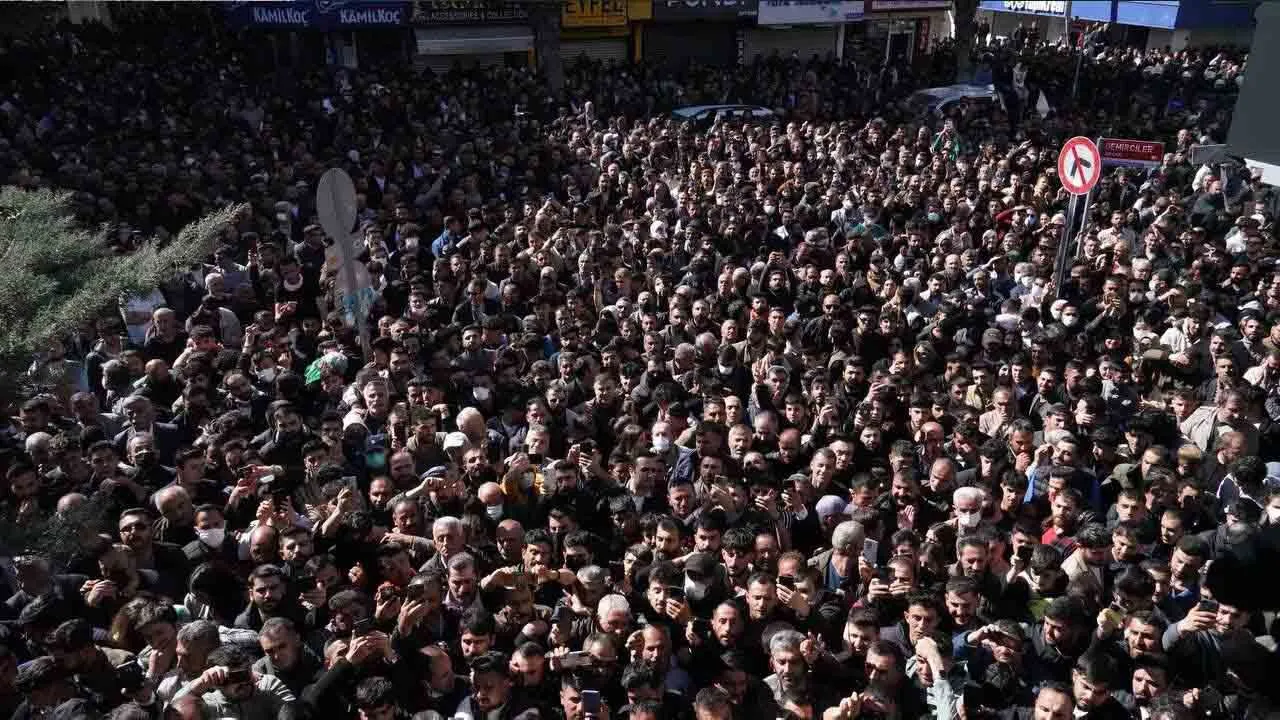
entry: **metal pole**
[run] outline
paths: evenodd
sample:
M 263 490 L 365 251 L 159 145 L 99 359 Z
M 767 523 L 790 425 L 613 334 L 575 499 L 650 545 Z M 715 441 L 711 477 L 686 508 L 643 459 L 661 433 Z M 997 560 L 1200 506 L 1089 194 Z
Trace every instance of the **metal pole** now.
M 1063 279 L 1065 274 L 1069 240 L 1071 236 L 1071 228 L 1075 213 L 1078 196 L 1072 195 L 1068 205 L 1066 216 L 1067 221 L 1064 226 L 1059 239 L 1059 243 L 1056 254 L 1053 282 L 1057 292 L 1061 294 Z
M 1093 188 L 1084 196 L 1082 205 L 1079 209 L 1079 224 L 1073 234 L 1076 244 L 1077 249 L 1075 255 L 1079 256 L 1082 245 L 1078 239 L 1083 236 L 1084 229 L 1087 225 L 1093 192 Z
M 1072 87 L 1071 97 L 1073 106 L 1076 99 L 1083 57 L 1083 48 L 1077 49 L 1077 54 Z
M 1069 48 L 1071 44 L 1070 34 L 1073 16 L 1073 5 L 1072 0 L 1066 0 L 1064 11 L 1064 27 L 1063 34 Z

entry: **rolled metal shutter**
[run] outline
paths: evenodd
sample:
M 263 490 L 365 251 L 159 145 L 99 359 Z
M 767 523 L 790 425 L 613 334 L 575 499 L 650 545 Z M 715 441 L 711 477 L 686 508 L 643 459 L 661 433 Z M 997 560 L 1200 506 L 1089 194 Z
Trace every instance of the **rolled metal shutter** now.
M 674 63 L 678 65 L 689 62 L 716 67 L 730 67 L 738 64 L 737 39 L 738 26 L 734 23 L 684 22 L 655 24 L 645 29 L 643 46 L 645 61 Z
M 571 66 L 577 63 L 584 57 L 593 62 L 605 62 L 611 60 L 619 64 L 627 64 L 629 60 L 629 40 L 625 38 L 609 38 L 578 40 L 562 40 L 560 45 L 562 62 L 567 66 Z
M 757 56 L 766 59 L 775 54 L 785 59 L 790 57 L 793 52 L 798 56 L 801 62 L 807 62 L 814 56 L 823 57 L 835 52 L 838 29 L 834 26 L 824 26 L 802 27 L 791 26 L 777 28 L 765 27 L 743 28 L 743 62 L 750 65 Z
M 505 59 L 503 54 L 478 53 L 478 54 L 436 55 L 419 55 L 415 60 L 415 67 L 420 69 L 427 68 L 437 75 L 442 75 L 447 73 L 457 65 L 464 69 L 504 65 Z
M 415 30 L 415 67 L 429 68 L 438 74 L 447 72 L 456 64 L 466 67 L 501 65 L 504 61 L 504 53 L 525 52 L 533 48 L 533 33 L 529 27 L 516 25 L 500 25 L 491 27 L 470 26 L 419 28 Z

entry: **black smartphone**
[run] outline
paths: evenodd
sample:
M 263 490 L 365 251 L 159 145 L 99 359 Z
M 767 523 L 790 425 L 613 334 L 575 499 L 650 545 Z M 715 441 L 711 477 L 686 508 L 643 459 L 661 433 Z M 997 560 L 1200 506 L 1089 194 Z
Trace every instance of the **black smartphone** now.
M 308 592 L 316 588 L 316 578 L 314 575 L 306 574 L 295 577 L 295 583 L 300 592 Z
M 623 561 L 610 561 L 608 564 L 611 577 L 614 582 L 619 582 L 623 579 L 625 572 Z
M 411 584 L 406 587 L 405 595 L 406 600 L 418 601 L 421 600 L 425 593 L 425 584 Z
M 588 717 L 595 717 L 599 715 L 601 706 L 601 696 L 599 692 L 595 690 L 584 690 L 581 694 L 581 700 L 583 713 Z
M 892 569 L 893 568 L 885 566 L 887 567 L 879 567 L 876 571 L 878 580 L 883 583 L 891 585 L 894 580 Z
M 1220 605 L 1218 601 L 1206 598 L 1199 601 L 1196 607 L 1197 611 L 1217 613 Z
M 702 637 L 710 636 L 711 632 L 711 624 L 709 620 L 705 618 L 695 618 L 692 620 L 694 633 Z
M 115 667 L 118 682 L 121 689 L 131 692 L 141 689 L 145 680 L 145 674 L 143 669 L 138 663 L 130 661 L 119 665 Z
M 561 668 L 567 670 L 577 669 L 591 666 L 594 662 L 594 658 L 588 653 L 583 651 L 569 652 L 561 658 L 560 663 Z
M 567 607 L 562 605 L 557 607 L 552 611 L 551 618 L 551 622 L 558 625 L 571 622 L 574 613 Z
M 686 595 L 683 587 L 677 587 L 673 586 L 667 588 L 667 599 L 684 603 Z
M 352 629 L 352 637 L 360 637 L 369 634 L 373 629 L 373 622 L 372 618 L 364 618 L 354 622 Z
M 1029 562 L 1031 558 L 1034 548 L 1030 545 L 1022 545 L 1017 548 L 1016 555 L 1018 559 L 1024 562 Z
M 780 576 L 776 584 L 789 590 L 794 590 L 796 586 L 795 583 L 795 579 L 791 576 Z
M 250 668 L 241 668 L 243 669 L 229 671 L 226 676 L 226 685 L 242 684 L 252 682 L 252 674 Z

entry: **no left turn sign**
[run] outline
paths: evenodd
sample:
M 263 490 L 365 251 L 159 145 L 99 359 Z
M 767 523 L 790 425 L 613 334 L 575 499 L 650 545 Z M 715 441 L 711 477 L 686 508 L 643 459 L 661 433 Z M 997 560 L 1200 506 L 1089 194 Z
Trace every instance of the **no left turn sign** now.
M 1065 143 L 1060 153 L 1057 168 L 1060 181 L 1064 188 L 1073 195 L 1086 195 L 1096 184 L 1101 174 L 1102 164 L 1099 150 L 1093 141 L 1086 137 L 1078 136 L 1072 138 Z

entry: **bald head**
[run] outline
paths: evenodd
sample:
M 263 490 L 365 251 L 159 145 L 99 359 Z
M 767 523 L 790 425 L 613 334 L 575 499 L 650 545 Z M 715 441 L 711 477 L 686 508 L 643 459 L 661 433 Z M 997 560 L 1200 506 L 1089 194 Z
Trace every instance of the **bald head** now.
M 202 720 L 205 715 L 204 703 L 201 697 L 195 694 L 188 694 L 174 699 L 170 704 L 165 714 L 166 719 L 179 720 Z
M 481 485 L 477 491 L 477 496 L 480 501 L 487 506 L 496 505 L 501 503 L 503 499 L 501 487 L 496 482 L 486 482 Z
M 179 486 L 169 486 L 157 492 L 154 499 L 156 508 L 162 516 L 171 522 L 187 523 L 193 518 L 193 504 L 189 493 L 183 488 Z
M 56 507 L 56 513 L 61 516 L 65 516 L 80 507 L 84 506 L 88 501 L 88 497 L 80 493 L 69 493 L 62 496 L 58 501 Z

